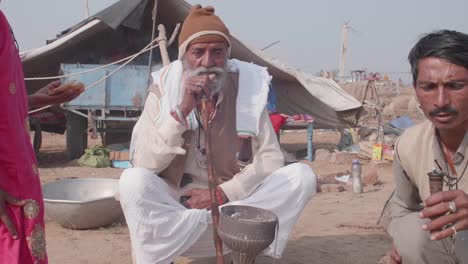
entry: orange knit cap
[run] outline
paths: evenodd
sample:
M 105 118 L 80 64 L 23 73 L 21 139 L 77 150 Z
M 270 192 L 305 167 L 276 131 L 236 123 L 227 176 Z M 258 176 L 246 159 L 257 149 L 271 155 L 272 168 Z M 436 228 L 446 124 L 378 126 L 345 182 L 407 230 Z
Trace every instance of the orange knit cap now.
M 190 44 L 214 42 L 227 42 L 228 46 L 231 47 L 229 31 L 220 18 L 214 14 L 214 7 L 210 6 L 203 8 L 199 5 L 194 5 L 191 9 L 189 14 L 185 19 L 179 35 L 179 59 L 182 58 Z

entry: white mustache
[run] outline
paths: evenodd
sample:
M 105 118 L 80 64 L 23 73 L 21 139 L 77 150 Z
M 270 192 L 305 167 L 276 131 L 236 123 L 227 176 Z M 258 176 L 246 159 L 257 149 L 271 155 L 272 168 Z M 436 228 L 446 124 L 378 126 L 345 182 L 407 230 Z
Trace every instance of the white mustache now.
M 217 75 L 217 77 L 222 76 L 224 73 L 225 75 L 225 70 L 223 68 L 217 67 L 199 67 L 197 68 L 191 72 L 192 77 L 193 76 L 206 75 L 213 74 L 213 73 Z
M 217 77 L 212 80 L 212 85 L 210 88 L 212 94 L 216 94 L 221 90 L 224 85 L 226 78 L 225 79 L 226 74 L 226 70 L 224 68 L 213 66 L 215 67 L 199 67 L 189 73 L 190 76 L 195 76 L 206 75 L 215 74 L 216 76 Z

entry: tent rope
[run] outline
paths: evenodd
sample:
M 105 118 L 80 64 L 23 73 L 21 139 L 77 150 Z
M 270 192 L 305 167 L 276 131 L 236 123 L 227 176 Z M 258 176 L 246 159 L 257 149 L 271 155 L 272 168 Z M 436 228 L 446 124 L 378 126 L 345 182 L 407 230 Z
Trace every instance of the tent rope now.
M 115 62 L 95 68 L 88 70 L 76 73 L 64 75 L 54 76 L 49 77 L 29 78 L 25 78 L 25 80 L 38 80 L 55 79 L 67 77 L 86 73 L 94 71 L 111 66 L 112 65 L 125 61 L 124 63 L 114 70 L 108 74 L 92 84 L 86 87 L 85 86 L 85 90 L 95 86 L 108 78 L 116 72 L 132 61 L 137 57 L 142 54 L 159 46 L 159 44 L 153 44 L 161 40 L 159 37 L 154 39 L 140 51 L 137 53 Z M 179 32 L 178 31 L 180 24 L 177 24 L 168 43 L 168 47 L 172 44 L 175 39 L 175 35 Z M 43 107 L 29 111 L 28 114 L 35 113 L 49 108 L 54 105 L 48 105 Z
M 152 22 L 153 20 L 152 27 L 152 32 L 151 39 L 154 39 L 155 35 L 156 25 L 156 19 L 158 3 L 158 0 L 154 0 L 154 5 L 152 13 Z M 151 75 L 152 61 L 153 51 L 152 49 L 149 53 L 148 68 L 148 74 L 149 76 Z M 150 78 L 148 78 L 148 87 L 150 84 Z
M 36 80 L 48 80 L 64 78 L 83 74 L 99 70 L 122 62 L 131 59 L 136 55 L 134 54 L 127 57 L 111 63 L 87 70 L 79 72 L 72 73 L 64 75 L 51 76 L 47 77 L 41 77 L 23 78 L 27 81 Z M 158 46 L 153 46 L 149 48 L 144 47 L 144 52 L 157 47 Z M 157 38 L 154 40 L 157 42 L 161 39 Z

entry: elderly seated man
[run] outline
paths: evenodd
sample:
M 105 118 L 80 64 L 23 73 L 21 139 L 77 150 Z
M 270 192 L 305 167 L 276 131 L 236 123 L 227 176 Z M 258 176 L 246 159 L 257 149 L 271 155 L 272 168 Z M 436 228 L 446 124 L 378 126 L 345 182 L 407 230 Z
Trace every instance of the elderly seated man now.
M 284 159 L 265 108 L 270 78 L 265 68 L 249 63 L 229 59 L 231 47 L 230 34 L 223 22 L 214 13 L 214 8 L 196 5 L 190 12 L 183 25 L 179 38 L 179 59 L 153 74 L 153 80 L 143 113 L 136 125 L 132 134 L 131 159 L 133 167 L 124 171 L 120 180 L 120 199 L 129 229 L 135 261 L 139 264 L 153 263 L 170 264 L 177 256 L 202 257 L 215 255 L 212 232 L 208 184 L 207 159 L 205 151 L 204 128 L 200 122 L 199 102 L 203 94 L 213 100 L 214 112 L 211 128 L 211 148 L 214 170 L 219 185 L 216 190 L 219 203 L 254 206 L 272 211 L 279 217 L 279 232 L 276 239 L 263 253 L 269 256 L 280 259 L 289 236 L 301 212 L 316 191 L 316 176 L 308 166 L 303 164 L 284 165 Z

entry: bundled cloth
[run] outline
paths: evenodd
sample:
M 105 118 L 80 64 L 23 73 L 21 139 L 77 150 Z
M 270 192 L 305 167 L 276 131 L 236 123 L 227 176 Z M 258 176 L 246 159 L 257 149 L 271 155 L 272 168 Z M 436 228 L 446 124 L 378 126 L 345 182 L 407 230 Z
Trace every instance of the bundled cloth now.
M 287 122 L 312 122 L 314 121 L 314 117 L 307 114 L 297 114 L 288 118 Z
M 92 147 L 85 150 L 85 154 L 78 160 L 79 165 L 82 166 L 92 167 L 97 168 L 110 167 L 111 165 L 110 154 L 110 150 L 101 145 L 96 145 Z
M 282 127 L 286 122 L 288 117 L 279 113 L 270 113 L 269 116 L 274 130 L 277 135 L 278 135 Z

